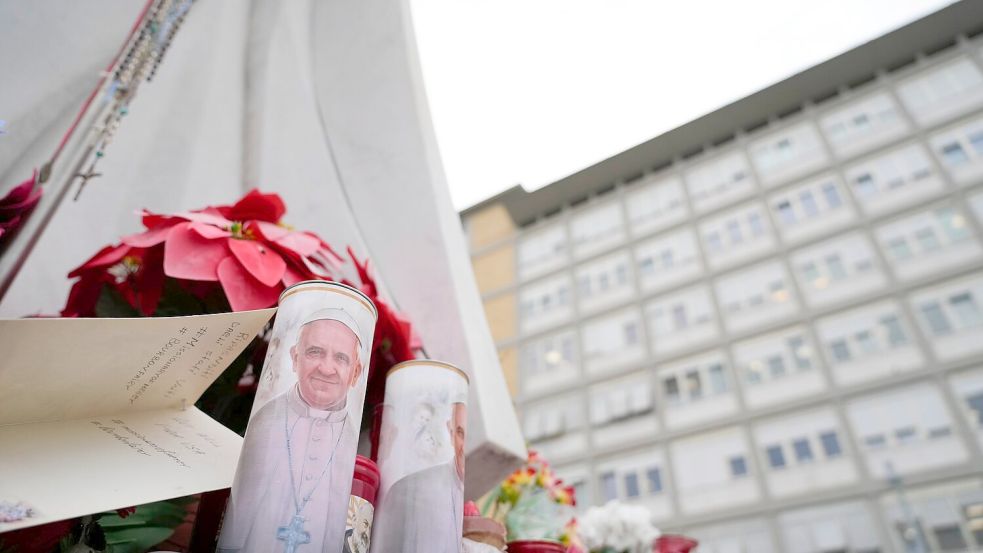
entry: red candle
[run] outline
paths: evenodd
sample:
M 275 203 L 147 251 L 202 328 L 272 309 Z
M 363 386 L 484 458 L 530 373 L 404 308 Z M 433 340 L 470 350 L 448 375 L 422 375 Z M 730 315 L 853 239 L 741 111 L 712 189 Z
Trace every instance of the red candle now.
M 380 474 L 375 462 L 363 456 L 357 454 L 356 458 L 346 521 L 345 541 L 347 546 L 345 550 L 354 553 L 366 553 L 369 548 L 376 499 L 380 481 Z
M 566 549 L 562 543 L 551 540 L 516 540 L 508 543 L 507 551 L 510 553 L 565 553 Z
M 663 535 L 656 540 L 653 547 L 653 553 L 688 553 L 698 545 L 697 541 L 687 537 L 679 535 Z

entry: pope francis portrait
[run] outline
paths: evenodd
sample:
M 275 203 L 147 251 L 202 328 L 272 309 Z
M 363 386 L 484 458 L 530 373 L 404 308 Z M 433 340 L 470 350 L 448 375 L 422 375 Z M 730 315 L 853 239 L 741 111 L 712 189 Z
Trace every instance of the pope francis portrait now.
M 305 318 L 299 328 L 296 342 L 289 351 L 297 381 L 288 391 L 274 398 L 256 412 L 250 420 L 218 544 L 218 551 L 263 552 L 340 552 L 344 543 L 346 517 L 357 443 L 358 420 L 350 420 L 347 402 L 349 390 L 358 384 L 362 369 L 359 329 L 354 319 L 342 309 L 322 309 Z

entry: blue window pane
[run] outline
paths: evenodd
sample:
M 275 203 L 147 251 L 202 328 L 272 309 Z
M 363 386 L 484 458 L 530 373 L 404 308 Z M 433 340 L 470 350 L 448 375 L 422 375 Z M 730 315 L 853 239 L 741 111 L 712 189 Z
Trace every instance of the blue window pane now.
M 842 450 L 838 438 L 838 436 L 835 432 L 831 431 L 820 434 L 820 439 L 824 451 L 827 457 L 835 457 L 842 454 Z
M 933 335 L 939 336 L 949 334 L 952 330 L 951 325 L 937 302 L 931 302 L 921 306 L 921 311 Z
M 783 468 L 786 464 L 783 452 L 781 447 L 777 445 L 766 447 L 766 452 L 769 464 L 773 468 Z
M 942 148 L 942 155 L 946 163 L 953 166 L 961 164 L 969 160 L 968 156 L 962 147 L 958 142 L 955 142 L 944 145 Z
M 663 487 L 660 468 L 656 467 L 652 467 L 647 470 L 647 476 L 649 488 L 649 493 L 654 495 L 662 491 Z
M 791 204 L 787 201 L 782 201 L 777 206 L 779 216 L 783 224 L 787 226 L 795 225 L 796 219 Z
M 633 471 L 626 474 L 624 478 L 625 486 L 625 492 L 627 497 L 632 498 L 638 497 L 640 494 L 638 477 L 637 473 Z
M 977 418 L 977 423 L 979 427 L 983 428 L 983 393 L 979 393 L 965 398 L 970 409 L 976 412 Z
M 864 173 L 856 178 L 854 182 L 854 187 L 859 196 L 864 197 L 868 197 L 876 193 L 877 191 L 873 178 L 869 173 Z
M 770 374 L 773 378 L 777 378 L 783 376 L 786 372 L 785 364 L 783 358 L 779 356 L 773 356 L 767 359 Z
M 869 448 L 877 448 L 882 447 L 886 445 L 886 437 L 882 434 L 874 434 L 864 438 L 865 445 Z
M 793 447 L 797 461 L 800 462 L 807 462 L 812 461 L 814 457 L 813 454 L 810 443 L 804 439 L 801 439 L 793 441 Z
M 804 213 L 808 216 L 815 216 L 818 212 L 818 206 L 811 191 L 807 190 L 802 192 L 801 192 L 799 197 Z
M 742 456 L 737 456 L 729 459 L 729 462 L 731 473 L 734 477 L 741 477 L 747 475 L 747 470 L 746 459 Z
M 842 200 L 836 186 L 832 183 L 825 183 L 822 187 L 823 194 L 830 209 L 842 206 Z
M 601 475 L 601 487 L 605 502 L 617 499 L 617 488 L 614 472 L 607 472 Z

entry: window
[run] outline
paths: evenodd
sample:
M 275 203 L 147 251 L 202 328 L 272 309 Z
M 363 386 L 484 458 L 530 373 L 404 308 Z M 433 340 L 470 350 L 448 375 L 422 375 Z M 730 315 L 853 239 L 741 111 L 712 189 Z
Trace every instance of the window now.
M 841 455 L 842 451 L 836 432 L 832 431 L 820 433 L 820 440 L 826 456 L 831 458 Z
M 714 231 L 707 234 L 706 238 L 709 250 L 712 252 L 720 251 L 722 248 L 722 243 L 719 234 L 715 231 Z
M 718 364 L 713 364 L 708 370 L 708 374 L 711 388 L 716 395 L 727 391 L 727 384 L 722 365 Z
M 814 284 L 820 280 L 821 276 L 815 264 L 811 262 L 807 262 L 801 266 L 801 271 L 805 280 Z
M 834 280 L 844 279 L 847 275 L 841 260 L 838 254 L 834 254 L 824 257 L 830 274 L 830 277 Z
M 918 242 L 921 249 L 925 252 L 931 252 L 940 249 L 941 246 L 934 232 L 931 228 L 924 228 L 915 232 L 915 237 Z
M 653 259 L 650 257 L 646 257 L 641 259 L 639 263 L 639 268 L 643 274 L 648 275 L 654 273 L 655 268 Z
M 639 340 L 638 336 L 637 325 L 633 322 L 629 322 L 624 324 L 623 330 L 624 330 L 625 341 L 626 345 L 632 345 L 637 344 Z
M 900 320 L 894 314 L 880 318 L 880 322 L 886 330 L 889 344 L 893 347 L 901 346 L 907 343 L 907 338 L 901 326 Z
M 983 502 L 979 502 L 963 506 L 964 517 L 977 545 L 983 546 Z
M 983 321 L 978 307 L 971 294 L 967 292 L 964 292 L 951 297 L 949 302 L 960 321 L 962 327 L 971 327 L 980 325 Z
M 766 448 L 766 452 L 769 464 L 772 468 L 782 468 L 786 465 L 782 448 L 778 445 L 774 445 Z
M 855 333 L 855 338 L 860 347 L 861 351 L 866 354 L 871 354 L 876 352 L 878 348 L 870 332 L 866 330 Z
M 834 183 L 824 183 L 822 187 L 823 194 L 830 209 L 833 209 L 842 205 L 842 200 Z
M 917 439 L 917 433 L 915 428 L 911 426 L 907 426 L 895 430 L 895 436 L 899 443 L 902 444 L 909 443 Z
M 742 242 L 742 236 L 739 225 L 737 221 L 729 221 L 726 225 L 728 236 L 730 240 L 733 244 L 738 244 Z
M 749 364 L 746 376 L 748 384 L 757 384 L 762 382 L 762 368 L 760 361 L 753 361 Z
M 876 193 L 876 187 L 874 183 L 873 178 L 869 173 L 864 173 L 855 178 L 854 185 L 855 190 L 860 197 L 869 197 Z
M 617 489 L 615 475 L 613 472 L 606 472 L 601 475 L 601 483 L 602 493 L 606 502 L 617 499 Z
M 627 272 L 627 267 L 623 264 L 618 264 L 615 269 L 615 279 L 618 285 L 622 285 L 626 284 L 628 279 Z
M 673 376 L 667 378 L 663 381 L 665 394 L 668 402 L 673 403 L 678 403 L 680 399 L 679 388 L 677 377 Z
M 660 469 L 657 467 L 650 467 L 646 472 L 649 489 L 649 493 L 653 495 L 660 493 L 663 489 L 663 487 Z
M 632 471 L 625 474 L 624 480 L 626 497 L 630 498 L 639 497 L 640 493 L 638 476 L 636 472 Z
M 967 404 L 970 410 L 975 411 L 978 425 L 983 429 L 983 392 L 982 392 L 966 397 Z M 983 516 L 982 512 L 980 516 Z
M 606 291 L 609 287 L 609 277 L 606 272 L 598 275 L 598 286 L 601 291 Z
M 758 236 L 763 235 L 765 231 L 763 223 L 760 214 L 753 212 L 748 215 L 748 221 L 751 231 L 754 236 Z
M 933 527 L 932 531 L 941 551 L 966 551 L 967 545 L 962 535 L 959 525 L 953 524 L 954 525 L 939 526 Z
M 737 477 L 741 477 L 746 476 L 748 472 L 747 469 L 746 460 L 744 456 L 734 456 L 729 459 L 729 465 L 732 476 Z
M 767 361 L 769 370 L 772 378 L 779 378 L 785 374 L 786 370 L 783 358 L 780 356 L 770 356 Z
M 951 428 L 948 426 L 943 426 L 939 427 L 933 428 L 928 431 L 928 435 L 929 439 L 936 439 L 946 437 L 951 435 Z
M 933 335 L 938 336 L 949 334 L 952 329 L 940 306 L 936 301 L 931 303 L 923 304 L 920 309 Z
M 805 344 L 803 338 L 799 336 L 795 336 L 788 339 L 787 343 L 790 350 L 797 369 L 802 370 L 806 370 L 811 368 L 810 353 L 809 349 Z
M 794 225 L 796 221 L 795 215 L 792 209 L 791 204 L 787 201 L 782 201 L 777 206 L 780 218 L 783 224 L 789 226 Z
M 674 308 L 672 309 L 674 326 L 675 330 L 680 330 L 684 329 L 688 326 L 688 322 L 685 305 L 681 304 L 672 307 Z
M 797 461 L 801 463 L 810 462 L 814 459 L 813 453 L 809 441 L 805 439 L 800 439 L 793 441 L 793 448 Z
M 966 153 L 958 142 L 954 142 L 943 145 L 942 149 L 942 155 L 945 162 L 951 166 L 956 166 L 968 161 L 969 159 Z
M 800 201 L 806 215 L 810 217 L 817 215 L 819 210 L 816 202 L 811 191 L 807 190 L 800 193 Z
M 903 237 L 898 237 L 890 240 L 887 245 L 889 251 L 894 259 L 898 261 L 902 261 L 911 257 L 912 253 L 905 238 Z
M 864 442 L 867 447 L 871 449 L 883 447 L 886 445 L 886 437 L 882 434 L 875 434 L 864 437 Z
M 662 264 L 665 269 L 671 268 L 674 264 L 674 255 L 672 250 L 667 249 L 662 252 L 661 256 L 661 260 Z
M 691 399 L 697 399 L 703 396 L 701 379 L 699 372 L 695 370 L 691 370 L 686 373 L 686 383 Z
M 951 241 L 956 242 L 968 238 L 969 235 L 966 226 L 964 218 L 952 208 L 943 208 L 935 211 L 935 216 L 941 223 Z
M 978 155 L 979 154 L 983 153 L 983 131 L 978 131 L 971 133 L 968 137 L 971 145 Z
M 835 362 L 840 363 L 848 362 L 851 358 L 848 346 L 844 340 L 838 339 L 829 343 L 830 350 Z

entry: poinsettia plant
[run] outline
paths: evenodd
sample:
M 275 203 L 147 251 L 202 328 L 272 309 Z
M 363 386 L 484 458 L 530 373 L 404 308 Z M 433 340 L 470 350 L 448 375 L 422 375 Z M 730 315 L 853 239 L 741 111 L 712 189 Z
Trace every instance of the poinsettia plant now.
M 144 209 L 139 215 L 146 230 L 122 238 L 119 243 L 104 247 L 68 275 L 75 280 L 61 314 L 65 317 L 122 317 L 191 315 L 265 308 L 275 306 L 283 289 L 304 280 L 333 280 L 358 288 L 375 303 L 379 315 L 375 330 L 366 395 L 367 406 L 379 402 L 384 395 L 385 373 L 392 365 L 412 358 L 421 345 L 407 318 L 391 308 L 382 297 L 367 259 L 361 261 L 349 247 L 343 256 L 314 233 L 294 229 L 282 221 L 287 209 L 279 196 L 252 190 L 235 203 L 162 215 Z M 267 346 L 266 331 L 254 340 L 203 395 L 196 406 L 241 435 L 246 427 Z M 117 523 L 104 529 L 110 542 L 115 528 L 133 533 L 135 522 Z M 157 526 L 139 531 L 140 535 L 161 531 Z M 368 425 L 373 409 L 363 409 Z M 137 508 L 138 514 L 149 506 Z M 156 503 L 151 509 L 164 508 Z
M 283 221 L 286 208 L 280 196 L 252 190 L 235 203 L 164 215 L 144 210 L 140 214 L 145 230 L 122 238 L 120 243 L 104 247 L 68 275 L 76 279 L 61 315 L 67 317 L 137 316 L 174 316 L 257 309 L 275 306 L 281 292 L 287 287 L 306 280 L 336 280 L 362 290 L 376 305 L 379 312 L 373 343 L 366 402 L 371 404 L 382 397 L 385 371 L 392 365 L 412 358 L 420 345 L 407 318 L 395 311 L 381 297 L 367 260 L 361 262 L 349 247 L 344 257 L 313 232 L 295 230 Z M 228 427 L 243 433 L 265 351 L 265 341 L 258 338 L 203 396 L 199 406 Z M 350 274 L 358 278 L 356 283 L 345 277 Z
M 506 478 L 501 484 L 486 495 L 482 501 L 482 515 L 498 520 L 506 526 L 508 540 L 549 539 L 561 541 L 567 548 L 568 553 L 586 553 L 578 537 L 577 522 L 572 510 L 576 503 L 575 489 L 558 478 L 547 460 L 535 450 L 529 450 L 526 464 Z

